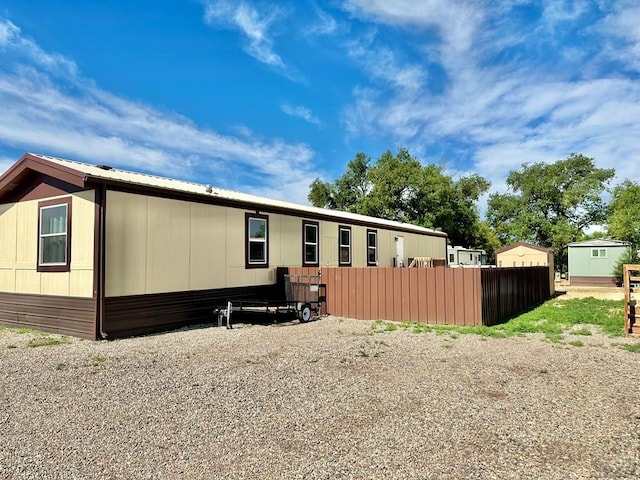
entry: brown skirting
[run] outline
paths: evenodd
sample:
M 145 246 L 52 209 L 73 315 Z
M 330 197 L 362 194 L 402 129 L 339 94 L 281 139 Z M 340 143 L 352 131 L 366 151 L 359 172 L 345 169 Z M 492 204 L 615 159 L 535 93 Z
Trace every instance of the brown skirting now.
M 0 324 L 10 327 L 24 327 L 33 328 L 49 332 L 91 339 L 95 339 L 95 302 L 93 298 L 86 298 L 40 295 L 0 292 Z
M 613 287 L 618 286 L 618 279 L 613 276 L 570 276 L 569 281 L 570 286 L 588 286 L 609 287 Z
M 206 290 L 129 296 L 109 297 L 105 299 L 103 331 L 107 338 L 123 337 L 164 331 L 191 324 L 209 323 L 214 322 L 213 307 L 225 305 L 227 300 L 246 299 L 258 299 L 263 300 L 276 299 L 278 291 L 275 285 L 269 285 Z

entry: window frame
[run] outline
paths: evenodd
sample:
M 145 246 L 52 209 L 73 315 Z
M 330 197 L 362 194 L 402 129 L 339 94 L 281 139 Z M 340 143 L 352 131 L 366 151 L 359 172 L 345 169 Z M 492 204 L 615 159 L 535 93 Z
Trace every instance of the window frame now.
M 596 248 L 591 248 L 591 258 L 607 258 L 607 249 L 598 247 Z
M 353 245 L 352 229 L 350 226 L 342 225 L 338 225 L 338 266 L 352 266 L 352 243 Z M 344 231 L 348 232 L 349 236 L 349 245 L 342 244 L 342 232 Z M 348 262 L 342 262 L 342 248 L 347 248 L 349 253 Z
M 264 268 L 269 268 L 269 216 L 264 215 L 257 213 L 245 213 L 245 269 Z M 260 220 L 265 222 L 265 237 L 263 241 L 256 239 L 250 239 L 250 220 Z M 264 261 L 259 261 L 251 260 L 250 256 L 251 248 L 251 242 L 264 242 L 264 250 L 265 256 Z
M 366 234 L 366 254 L 367 266 L 377 266 L 379 261 L 378 252 L 378 245 L 379 247 L 378 238 L 378 231 L 374 229 L 367 229 Z M 375 239 L 375 245 L 371 246 L 369 242 L 370 235 L 373 235 Z M 371 249 L 374 249 L 374 254 L 375 260 L 373 261 L 370 260 L 370 256 L 369 254 Z
M 38 202 L 37 249 L 36 263 L 38 272 L 69 272 L 71 261 L 71 245 L 72 207 L 72 201 L 71 197 L 66 197 Z M 42 263 L 42 243 L 43 235 L 52 236 L 60 236 L 60 233 L 52 234 L 42 234 L 42 209 L 66 206 L 66 230 L 64 234 L 66 239 L 65 262 L 53 263 Z
M 306 267 L 315 267 L 319 266 L 320 254 L 320 227 L 319 222 L 307 220 L 302 220 L 302 265 Z M 311 262 L 312 261 L 307 261 L 306 250 L 308 245 L 315 245 L 315 260 Z M 315 228 L 316 236 L 315 243 L 308 241 L 307 236 L 307 227 Z

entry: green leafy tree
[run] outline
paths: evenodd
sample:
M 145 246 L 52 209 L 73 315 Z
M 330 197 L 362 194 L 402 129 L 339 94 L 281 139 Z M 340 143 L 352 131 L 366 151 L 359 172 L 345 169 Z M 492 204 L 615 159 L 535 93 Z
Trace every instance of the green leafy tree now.
M 615 173 L 613 169 L 601 169 L 596 167 L 594 159 L 578 154 L 572 154 L 566 159 L 550 164 L 545 163 L 523 164 L 520 170 L 509 172 L 506 182 L 510 192 L 503 194 L 491 194 L 488 204 L 487 219 L 490 226 L 494 228 L 502 245 L 518 241 L 527 241 L 553 250 L 556 265 L 564 265 L 566 261 L 565 245 L 582 237 L 584 229 L 592 225 L 602 224 L 606 218 L 607 206 L 600 198 L 608 183 Z
M 638 254 L 638 250 L 633 247 L 626 249 L 624 253 L 620 256 L 614 265 L 612 275 L 616 277 L 619 284 L 622 284 L 623 278 L 623 266 L 626 264 L 636 264 L 640 263 L 640 258 Z
M 607 221 L 608 231 L 609 236 L 616 239 L 630 242 L 636 249 L 640 247 L 640 185 L 628 180 L 614 188 L 612 192 L 612 196 L 609 207 L 609 213 Z
M 317 179 L 311 184 L 308 198 L 313 205 L 410 223 L 445 231 L 448 235 L 451 243 L 468 247 L 476 246 L 479 238 L 484 242 L 485 236 L 479 234 L 479 214 L 476 204 L 480 196 L 488 190 L 490 183 L 478 174 L 454 180 L 443 172 L 443 167 L 431 164 L 424 165 L 402 147 L 395 155 L 386 150 L 372 166 L 369 156 L 360 152 L 347 165 L 345 173 L 332 184 Z
M 477 223 L 476 239 L 474 245 L 486 251 L 487 257 L 487 264 L 495 264 L 495 251 L 501 247 L 502 245 L 495 232 L 486 222 L 482 221 Z
M 364 214 L 365 208 L 363 202 L 371 187 L 369 177 L 370 173 L 370 157 L 363 153 L 358 153 L 354 159 L 348 162 L 345 173 L 332 184 L 323 181 L 318 178 L 315 179 L 310 186 L 310 191 L 308 198 L 312 205 L 319 207 Z

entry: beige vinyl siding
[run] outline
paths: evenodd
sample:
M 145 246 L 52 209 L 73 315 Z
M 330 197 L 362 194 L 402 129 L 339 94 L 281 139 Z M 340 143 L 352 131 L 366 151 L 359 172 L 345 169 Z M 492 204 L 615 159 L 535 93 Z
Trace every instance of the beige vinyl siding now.
M 276 283 L 275 270 L 277 266 L 300 266 L 302 262 L 302 224 L 305 218 L 287 215 L 259 212 L 268 217 L 268 268 L 245 268 L 245 213 L 256 213 L 248 210 L 113 191 L 108 191 L 106 207 L 106 296 L 118 296 L 271 284 Z M 410 233 L 399 233 L 386 229 L 376 229 L 378 233 L 379 266 L 392 266 L 395 253 L 394 237 L 399 234 L 405 238 L 404 251 L 406 259 L 416 256 L 428 256 L 444 258 L 447 239 Z M 319 252 L 320 266 L 338 266 L 338 225 L 349 225 L 345 222 L 319 221 Z M 353 266 L 366 266 L 366 226 L 352 226 L 352 246 Z
M 74 194 L 15 203 L 0 206 L 0 291 L 17 293 L 82 297 L 93 297 L 93 271 L 95 206 L 94 202 L 95 194 L 92 189 Z M 72 197 L 71 250 L 70 272 L 37 272 L 38 240 L 38 205 L 41 201 Z
M 548 266 L 549 262 L 549 254 L 538 250 L 527 248 L 523 246 L 519 246 L 497 255 L 496 261 L 498 266 L 507 267 L 513 267 L 515 262 L 515 267 L 530 266 Z

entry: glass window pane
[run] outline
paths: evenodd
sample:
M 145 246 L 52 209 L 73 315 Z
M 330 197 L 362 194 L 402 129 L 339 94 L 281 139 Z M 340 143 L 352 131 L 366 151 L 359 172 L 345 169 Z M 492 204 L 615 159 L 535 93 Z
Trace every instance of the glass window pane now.
M 368 246 L 371 247 L 375 247 L 376 245 L 376 233 L 368 233 Z
M 605 257 L 606 255 L 606 251 L 605 249 L 601 249 L 599 253 L 600 258 L 601 257 Z
M 341 247 L 340 250 L 340 263 L 346 264 L 350 263 L 350 248 L 346 247 Z
M 305 225 L 305 242 L 312 243 L 317 243 L 317 227 L 313 225 Z
M 266 220 L 262 219 L 250 218 L 249 221 L 249 239 L 262 239 L 266 238 Z
M 252 262 L 266 262 L 265 249 L 265 242 L 249 242 L 249 260 Z
M 315 245 L 311 245 L 307 244 L 306 246 L 305 244 L 305 262 L 308 263 L 317 263 L 317 246 Z
M 60 205 L 53 207 L 46 207 L 41 209 L 41 234 L 45 234 L 66 233 L 66 227 L 67 205 Z
M 368 251 L 368 263 L 372 264 L 376 262 L 376 253 L 375 249 L 371 248 L 369 248 Z
M 41 238 L 41 264 L 62 264 L 66 263 L 66 255 L 67 241 L 66 234 L 58 235 Z
M 340 244 L 344 246 L 350 245 L 350 231 L 345 229 L 342 229 L 340 233 Z

